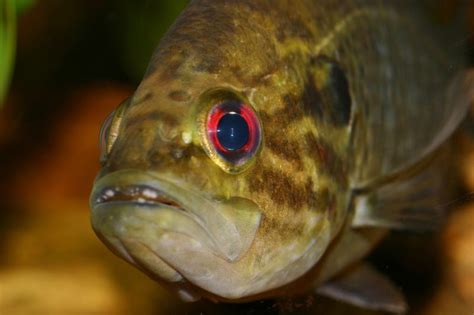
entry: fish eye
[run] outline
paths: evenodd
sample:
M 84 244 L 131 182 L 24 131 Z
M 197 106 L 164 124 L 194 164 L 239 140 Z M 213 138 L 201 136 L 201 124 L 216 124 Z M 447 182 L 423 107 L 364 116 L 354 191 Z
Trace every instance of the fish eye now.
M 216 143 L 221 151 L 235 151 L 239 150 L 247 144 L 249 139 L 249 125 L 247 121 L 238 113 L 234 112 L 230 112 L 223 115 L 220 119 L 218 123 L 216 131 L 217 135 L 217 139 Z
M 100 160 L 102 164 L 107 158 L 118 135 L 120 125 L 126 109 L 130 103 L 130 97 L 120 104 L 118 108 L 108 115 L 101 126 L 99 139 L 100 147 Z
M 240 101 L 234 100 L 228 100 L 214 106 L 209 113 L 207 121 L 207 133 L 209 141 L 216 153 L 226 161 L 236 166 L 242 165 L 253 156 L 259 147 L 261 134 L 259 121 L 253 109 L 249 106 Z

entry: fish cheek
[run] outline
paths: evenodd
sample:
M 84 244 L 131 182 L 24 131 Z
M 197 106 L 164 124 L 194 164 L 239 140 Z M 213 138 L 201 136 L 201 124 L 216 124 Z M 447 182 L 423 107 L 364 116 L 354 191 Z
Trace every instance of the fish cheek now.
M 348 126 L 351 120 L 352 108 L 352 103 L 349 84 L 345 72 L 339 64 L 324 56 L 319 56 L 311 60 L 311 64 L 308 71 L 302 98 L 303 103 L 307 110 L 319 121 L 338 127 Z

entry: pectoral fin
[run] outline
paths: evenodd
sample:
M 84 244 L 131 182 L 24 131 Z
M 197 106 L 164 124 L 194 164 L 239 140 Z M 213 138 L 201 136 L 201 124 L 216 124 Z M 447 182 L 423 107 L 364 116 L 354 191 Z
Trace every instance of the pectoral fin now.
M 384 311 L 399 314 L 404 314 L 407 310 L 407 306 L 404 298 L 400 290 L 393 285 L 389 280 L 367 264 L 361 264 L 356 266 L 334 279 L 326 283 L 317 289 L 318 294 L 360 307 L 380 311 Z
M 440 226 L 443 220 L 445 211 L 442 205 L 447 200 L 449 187 L 448 175 L 446 170 L 450 168 L 446 164 L 449 160 L 448 151 L 443 148 L 414 167 L 384 183 L 371 187 L 366 191 L 355 192 L 353 205 L 354 209 L 354 215 L 351 227 L 357 228 L 364 227 L 381 227 L 393 229 L 424 230 L 434 229 Z

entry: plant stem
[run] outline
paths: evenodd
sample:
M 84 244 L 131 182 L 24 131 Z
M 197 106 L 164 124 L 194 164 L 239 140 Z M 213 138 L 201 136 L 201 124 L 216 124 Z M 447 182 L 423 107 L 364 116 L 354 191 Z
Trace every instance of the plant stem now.
M 15 41 L 16 31 L 16 16 L 14 0 L 0 0 L 0 107 L 2 106 L 8 87 L 14 60 Z

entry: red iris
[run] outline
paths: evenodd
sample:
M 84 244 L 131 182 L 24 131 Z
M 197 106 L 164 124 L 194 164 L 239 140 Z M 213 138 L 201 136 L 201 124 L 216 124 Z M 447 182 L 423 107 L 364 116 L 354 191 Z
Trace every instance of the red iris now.
M 258 119 L 255 113 L 251 107 L 238 101 L 226 101 L 215 106 L 211 111 L 208 117 L 207 126 L 207 130 L 210 141 L 219 154 L 228 161 L 238 165 L 242 164 L 256 152 L 260 142 L 260 128 Z

